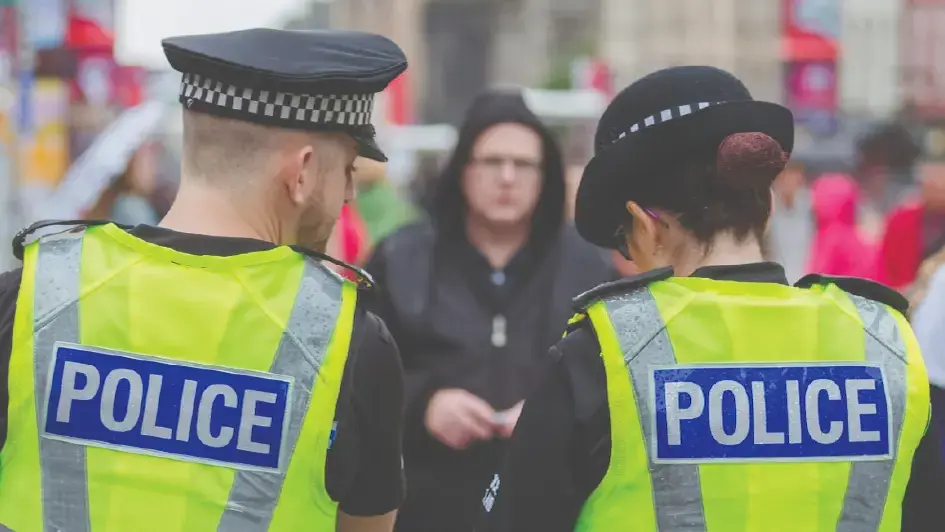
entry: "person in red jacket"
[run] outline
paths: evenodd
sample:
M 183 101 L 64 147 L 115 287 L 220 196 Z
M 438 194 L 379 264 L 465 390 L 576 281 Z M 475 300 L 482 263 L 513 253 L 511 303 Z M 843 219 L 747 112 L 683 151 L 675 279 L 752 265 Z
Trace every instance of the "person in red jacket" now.
M 925 164 L 920 173 L 921 192 L 919 198 L 905 203 L 893 210 L 887 218 L 886 229 L 881 243 L 879 257 L 879 276 L 883 283 L 900 290 L 908 288 L 914 280 L 922 261 L 945 247 L 945 164 Z
M 370 252 L 371 243 L 364 224 L 356 208 L 351 205 L 344 205 L 328 243 L 326 252 L 331 256 L 353 265 L 362 265 Z M 354 279 L 350 271 L 333 265 L 328 266 L 348 278 Z
M 856 277 L 874 280 L 876 277 L 876 247 L 865 240 L 856 224 L 857 209 L 861 191 L 853 178 L 845 174 L 831 173 L 820 177 L 812 185 L 813 210 L 816 223 L 816 231 L 807 266 L 807 272 L 827 275 Z

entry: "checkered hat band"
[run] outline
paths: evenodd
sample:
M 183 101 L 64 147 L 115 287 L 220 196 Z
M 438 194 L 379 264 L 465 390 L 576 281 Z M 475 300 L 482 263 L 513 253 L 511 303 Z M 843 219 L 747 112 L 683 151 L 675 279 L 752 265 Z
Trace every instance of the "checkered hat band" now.
M 184 74 L 181 86 L 181 101 L 188 105 L 194 101 L 214 105 L 250 115 L 258 115 L 291 122 L 303 122 L 313 124 L 360 126 L 370 125 L 375 94 L 316 95 L 295 94 L 238 87 L 194 74 Z
M 625 130 L 620 132 L 612 139 L 612 143 L 619 141 L 628 135 L 649 127 L 691 114 L 696 111 L 704 109 L 725 102 L 699 102 L 682 105 L 664 110 L 648 117 L 643 120 L 632 125 Z

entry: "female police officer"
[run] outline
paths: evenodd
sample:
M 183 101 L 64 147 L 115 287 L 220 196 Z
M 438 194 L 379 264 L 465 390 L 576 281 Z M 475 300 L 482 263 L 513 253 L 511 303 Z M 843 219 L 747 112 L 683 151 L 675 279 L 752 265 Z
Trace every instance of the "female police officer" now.
M 483 500 L 491 530 L 696 531 L 899 530 L 901 518 L 925 520 L 940 528 L 941 486 L 922 480 L 941 471 L 933 446 L 923 440 L 929 416 L 928 380 L 913 334 L 902 314 L 906 304 L 897 293 L 868 281 L 810 276 L 792 288 L 779 265 L 763 262 L 760 240 L 771 212 L 771 183 L 783 168 L 793 144 L 793 117 L 785 107 L 753 100 L 743 83 L 724 71 L 707 67 L 677 67 L 653 73 L 626 88 L 606 110 L 597 129 L 595 158 L 588 165 L 578 193 L 575 223 L 584 238 L 631 255 L 646 274 L 598 287 L 576 299 L 577 313 L 566 337 L 553 349 L 558 358 L 542 386 L 527 402 L 513 439 L 505 470 L 494 479 Z

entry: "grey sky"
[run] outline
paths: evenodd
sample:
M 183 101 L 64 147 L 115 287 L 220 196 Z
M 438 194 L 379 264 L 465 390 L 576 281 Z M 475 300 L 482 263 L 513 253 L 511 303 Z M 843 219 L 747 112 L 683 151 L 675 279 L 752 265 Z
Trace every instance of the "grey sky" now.
M 116 55 L 120 63 L 143 66 L 154 69 L 168 69 L 167 64 L 160 46 L 160 40 L 167 36 L 228 31 L 253 27 L 275 27 L 305 6 L 307 0 L 118 0 L 116 19 L 117 36 Z

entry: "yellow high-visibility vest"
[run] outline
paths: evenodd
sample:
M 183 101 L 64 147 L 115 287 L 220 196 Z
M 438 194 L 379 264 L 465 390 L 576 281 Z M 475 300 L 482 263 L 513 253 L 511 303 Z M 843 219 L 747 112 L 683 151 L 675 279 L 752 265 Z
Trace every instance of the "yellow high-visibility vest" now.
M 15 321 L 9 380 L 8 435 L 0 456 L 0 525 L 16 531 L 196 531 L 335 530 L 337 506 L 325 489 L 325 459 L 332 439 L 335 409 L 351 337 L 357 289 L 315 261 L 285 247 L 229 257 L 191 255 L 145 242 L 110 224 L 45 237 L 27 247 Z
M 768 283 L 750 283 L 691 278 L 669 278 L 626 293 L 605 296 L 586 307 L 599 341 L 606 370 L 612 446 L 609 469 L 581 512 L 577 531 L 790 532 L 900 530 L 903 499 L 915 451 L 928 425 L 930 413 L 928 379 L 916 340 L 905 318 L 891 307 L 841 290 L 833 283 L 804 289 Z

